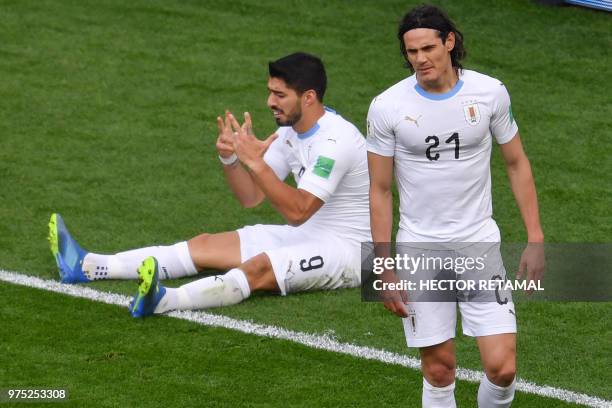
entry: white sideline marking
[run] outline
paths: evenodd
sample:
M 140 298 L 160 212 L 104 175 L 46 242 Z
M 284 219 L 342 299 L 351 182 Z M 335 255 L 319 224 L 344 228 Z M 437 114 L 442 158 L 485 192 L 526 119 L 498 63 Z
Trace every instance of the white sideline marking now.
M 339 342 L 329 335 L 311 334 L 289 330 L 278 327 L 254 323 L 199 311 L 178 311 L 167 314 L 172 317 L 197 323 L 205 326 L 220 327 L 256 335 L 287 340 L 314 348 L 329 351 L 406 367 L 414 369 L 420 369 L 420 360 L 410 357 L 379 349 Z M 117 294 L 95 290 L 84 286 L 65 284 L 51 280 L 44 280 L 39 278 L 8 271 L 0 270 L 0 280 L 11 283 L 92 300 L 99 302 L 127 307 L 130 301 L 128 297 Z M 539 385 L 517 378 L 516 391 L 538 395 L 572 403 L 582 404 L 589 407 L 600 408 L 612 408 L 612 401 L 607 400 L 567 390 L 544 385 Z M 461 380 L 478 383 L 482 376 L 483 372 L 462 368 L 457 368 L 457 378 Z

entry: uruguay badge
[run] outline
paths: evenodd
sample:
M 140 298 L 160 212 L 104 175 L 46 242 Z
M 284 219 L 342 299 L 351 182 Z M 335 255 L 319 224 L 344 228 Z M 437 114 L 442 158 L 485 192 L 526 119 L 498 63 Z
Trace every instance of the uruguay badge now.
M 470 126 L 475 126 L 479 123 L 481 118 L 479 110 L 478 105 L 477 103 L 472 103 L 465 106 L 464 107 L 464 112 L 465 118 L 467 122 Z

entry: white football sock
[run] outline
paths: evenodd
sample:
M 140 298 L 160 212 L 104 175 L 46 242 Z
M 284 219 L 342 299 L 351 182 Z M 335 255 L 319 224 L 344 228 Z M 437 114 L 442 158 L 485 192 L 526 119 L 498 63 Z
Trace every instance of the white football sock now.
M 432 385 L 423 377 L 422 407 L 425 408 L 456 408 L 456 404 L 454 395 L 455 383 L 454 382 L 447 386 L 443 387 L 436 387 Z
M 173 310 L 191 310 L 232 305 L 239 303 L 250 296 L 251 291 L 246 276 L 242 270 L 235 268 L 223 275 L 219 276 L 211 276 L 203 278 L 177 288 L 166 288 L 166 293 L 161 299 L 154 312 L 157 313 L 162 313 Z
M 183 241 L 171 246 L 156 246 L 143 248 L 122 252 L 112 255 L 104 255 L 92 253 L 87 254 L 84 259 L 82 268 L 84 273 L 90 280 L 107 279 L 137 279 L 138 275 L 137 270 L 144 259 L 150 256 L 154 256 L 158 260 L 159 270 L 159 279 L 165 279 L 176 278 L 195 275 L 197 271 L 189 252 L 187 242 Z
M 508 387 L 502 387 L 494 384 L 484 375 L 481 381 L 478 392 L 478 397 L 477 399 L 479 408 L 505 408 L 510 407 L 514 398 L 515 390 L 515 379 Z

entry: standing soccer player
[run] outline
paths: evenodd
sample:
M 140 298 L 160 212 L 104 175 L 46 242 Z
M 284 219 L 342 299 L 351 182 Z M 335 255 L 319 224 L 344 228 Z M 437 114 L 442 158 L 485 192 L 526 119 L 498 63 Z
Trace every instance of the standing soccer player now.
M 413 75 L 392 86 L 374 99 L 368 112 L 368 159 L 371 183 L 370 202 L 372 236 L 375 244 L 391 242 L 392 218 L 392 198 L 391 187 L 394 168 L 400 196 L 400 222 L 397 237 L 399 254 L 401 243 L 441 243 L 498 243 L 501 233 L 492 217 L 490 160 L 493 138 L 500 146 L 513 192 L 526 228 L 529 243 L 521 259 L 521 273 L 527 271 L 528 279 L 538 279 L 544 271 L 543 234 L 540 224 L 536 192 L 529 161 L 523 150 L 507 90 L 500 81 L 477 72 L 463 69 L 461 63 L 466 54 L 462 35 L 443 11 L 433 6 L 425 5 L 414 8 L 406 14 L 399 25 L 398 36 L 402 53 Z M 385 300 L 385 307 L 403 319 L 407 345 L 420 349 L 423 377 L 423 407 L 455 407 L 454 391 L 456 362 L 453 339 L 455 334 L 457 304 L 453 302 L 410 302 L 410 291 L 407 302 L 396 296 Z M 512 299 L 505 298 L 498 302 L 459 302 L 464 334 L 476 337 L 485 373 L 478 392 L 478 407 L 509 407 L 514 397 L 516 357 L 516 323 Z M 495 247 L 496 252 L 487 254 L 500 260 L 499 248 Z M 498 262 L 498 271 L 505 277 L 503 265 Z
M 237 304 L 257 290 L 283 294 L 318 289 L 333 289 L 358 286 L 360 282 L 360 243 L 369 239 L 368 178 L 365 140 L 357 128 L 322 103 L 326 87 L 326 73 L 320 58 L 304 53 L 295 53 L 270 63 L 268 84 L 269 94 L 267 102 L 280 129 L 264 141 L 254 136 L 249 113 L 241 126 L 229 111 L 217 120 L 219 132 L 216 145 L 223 170 L 232 191 L 244 207 L 255 207 L 267 198 L 290 225 L 257 225 L 215 234 L 203 234 L 171 246 L 155 246 L 108 255 L 84 251 L 69 234 L 59 214 L 52 214 L 50 225 L 50 242 L 63 282 L 72 283 L 104 279 L 140 279 L 139 290 L 130 306 L 131 314 L 136 318 L 177 309 L 199 309 Z M 177 288 L 166 288 L 158 280 L 194 275 L 208 268 L 229 271 L 223 275 L 206 277 Z M 292 172 L 297 188 L 282 182 Z M 215 208 L 212 216 L 223 216 Z

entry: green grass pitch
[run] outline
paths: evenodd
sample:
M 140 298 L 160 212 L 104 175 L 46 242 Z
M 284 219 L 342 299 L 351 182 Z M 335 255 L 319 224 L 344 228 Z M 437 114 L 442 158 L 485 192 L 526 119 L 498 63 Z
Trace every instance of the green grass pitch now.
M 269 205 L 244 211 L 226 187 L 215 152 L 216 116 L 228 107 L 236 113 L 250 110 L 258 137 L 268 136 L 275 126 L 265 104 L 268 61 L 301 49 L 321 56 L 327 66 L 329 85 L 325 102 L 365 131 L 365 118 L 372 96 L 406 76 L 395 37 L 396 22 L 415 1 L 200 1 L 110 0 L 0 1 L 0 268 L 56 280 L 57 273 L 45 239 L 49 213 L 60 211 L 77 240 L 90 250 L 112 252 L 154 244 L 170 244 L 204 232 L 231 230 L 246 224 L 283 222 Z M 68 406 L 420 406 L 421 377 L 417 371 L 311 349 L 291 343 L 205 327 L 164 317 L 133 321 L 125 309 L 0 282 L 0 387 L 66 387 L 71 391 Z M 609 52 L 612 47 L 611 14 L 573 7 L 549 8 L 526 0 L 504 1 L 470 0 L 461 2 L 437 1 L 455 19 L 465 36 L 468 55 L 465 66 L 502 79 L 510 91 L 515 116 L 537 180 L 543 228 L 548 242 L 611 242 L 612 236 L 610 209 L 612 162 L 612 113 Z M 612 303 L 519 303 L 518 371 L 520 378 L 612 400 Z M 213 312 L 311 333 L 333 333 L 339 340 L 414 355 L 406 349 L 400 322 L 378 305 L 360 302 L 358 289 L 333 292 L 300 294 L 283 298 L 261 294 L 237 306 Z M 521 242 L 526 238 L 498 150 L 494 150 L 492 167 L 494 214 L 506 242 Z M 474 369 L 480 367 L 474 340 L 457 336 L 458 365 Z M 559 401 L 518 393 L 514 407 L 570 407 Z M 475 406 L 476 383 L 458 382 L 456 394 L 459 406 Z M 127 295 L 135 291 L 134 282 L 101 282 L 91 286 Z

